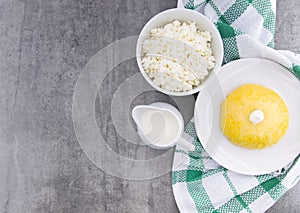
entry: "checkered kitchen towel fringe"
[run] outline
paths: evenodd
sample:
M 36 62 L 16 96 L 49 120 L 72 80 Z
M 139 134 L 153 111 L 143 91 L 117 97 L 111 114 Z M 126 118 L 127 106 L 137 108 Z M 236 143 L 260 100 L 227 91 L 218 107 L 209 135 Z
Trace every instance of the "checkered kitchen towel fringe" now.
M 180 211 L 189 213 L 198 212 L 264 212 L 274 204 L 284 193 L 295 185 L 300 178 L 300 155 L 288 166 L 284 168 L 280 171 L 269 174 L 256 176 L 242 175 L 228 170 L 220 166 L 208 156 L 201 145 L 196 135 L 194 124 L 192 119 L 186 126 L 185 131 L 191 137 L 191 141 L 196 147 L 195 151 L 189 152 L 182 147 L 177 146 L 174 158 L 174 162 L 173 166 L 181 162 L 176 168 L 173 168 L 172 179 L 174 195 Z M 287 68 L 300 79 L 300 60 L 299 56 L 289 51 L 274 50 L 275 13 L 276 9 L 276 1 L 272 0 L 199 0 L 179 0 L 178 7 L 183 7 L 201 12 L 207 16 L 217 27 L 220 32 L 224 45 L 224 62 L 227 63 L 236 59 L 253 57 L 268 59 L 279 63 Z

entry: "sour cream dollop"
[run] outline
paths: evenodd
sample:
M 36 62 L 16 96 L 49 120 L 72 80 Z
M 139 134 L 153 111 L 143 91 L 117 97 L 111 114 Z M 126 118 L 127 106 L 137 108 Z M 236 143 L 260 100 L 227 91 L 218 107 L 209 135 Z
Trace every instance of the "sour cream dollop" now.
M 251 113 L 249 117 L 249 121 L 253 124 L 255 125 L 262 122 L 264 119 L 264 115 L 263 111 L 262 111 L 258 109 L 259 110 L 256 110 Z

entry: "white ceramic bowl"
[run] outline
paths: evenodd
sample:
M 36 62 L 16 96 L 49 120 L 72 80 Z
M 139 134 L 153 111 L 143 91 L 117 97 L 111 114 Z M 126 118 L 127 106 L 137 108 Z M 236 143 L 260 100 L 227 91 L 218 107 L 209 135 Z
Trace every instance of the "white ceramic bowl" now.
M 218 72 L 222 64 L 223 58 L 223 45 L 221 37 L 218 30 L 215 26 L 210 20 L 200 13 L 192 10 L 186 9 L 181 9 L 178 8 L 174 9 L 170 9 L 162 12 L 156 15 L 148 21 L 148 22 L 143 28 L 139 36 L 137 43 L 136 51 L 136 55 L 138 66 L 142 74 L 148 83 L 157 90 L 161 92 L 169 95 L 178 96 L 183 96 L 190 95 L 196 93 L 200 91 L 208 85 L 214 79 Z M 154 28 L 163 26 L 173 21 L 178 20 L 182 22 L 186 22 L 191 21 L 195 22 L 199 30 L 204 31 L 208 31 L 211 33 L 212 37 L 211 47 L 216 60 L 216 63 L 214 68 L 203 81 L 199 86 L 189 91 L 183 92 L 172 92 L 164 89 L 155 84 L 149 77 L 145 71 L 141 63 L 143 55 L 142 48 L 144 40 L 150 39 L 150 30 Z

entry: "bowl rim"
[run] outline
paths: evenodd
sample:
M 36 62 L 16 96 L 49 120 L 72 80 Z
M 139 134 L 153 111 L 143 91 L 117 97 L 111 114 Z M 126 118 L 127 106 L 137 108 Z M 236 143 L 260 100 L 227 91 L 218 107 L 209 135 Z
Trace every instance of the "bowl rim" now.
M 217 75 L 222 65 L 224 54 L 223 42 L 220 34 L 218 30 L 214 24 L 205 16 L 201 13 L 193 10 L 182 8 L 173 8 L 161 12 L 152 17 L 144 26 L 141 31 L 138 38 L 136 46 L 136 58 L 139 69 L 143 76 L 146 81 L 155 89 L 165 94 L 173 96 L 185 96 L 194 94 L 199 92 L 205 88 L 208 84 L 212 82 Z M 142 65 L 141 61 L 142 55 L 141 57 L 142 52 L 141 50 L 144 39 L 148 35 L 150 24 L 155 21 L 159 17 L 168 13 L 175 13 L 180 11 L 189 14 L 193 14 L 201 18 L 205 22 L 212 27 L 213 31 L 215 31 L 212 36 L 215 41 L 216 39 L 216 45 L 220 46 L 220 58 L 216 59 L 216 65 L 213 69 L 203 81 L 199 86 L 191 90 L 183 92 L 174 92 L 164 89 L 157 85 L 150 79 L 148 75 L 145 71 Z M 181 21 L 186 21 L 184 20 L 178 20 Z M 217 60 L 221 60 L 218 62 Z M 176 18 L 173 19 L 176 20 Z

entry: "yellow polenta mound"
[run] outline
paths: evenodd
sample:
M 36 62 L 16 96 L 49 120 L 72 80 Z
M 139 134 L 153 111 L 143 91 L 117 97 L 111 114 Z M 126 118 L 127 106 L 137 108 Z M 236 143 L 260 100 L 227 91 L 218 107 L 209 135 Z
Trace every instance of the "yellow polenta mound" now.
M 277 93 L 270 89 L 259 85 L 251 84 L 246 84 L 239 87 L 229 94 L 223 102 L 221 106 L 221 128 L 224 134 L 232 143 L 245 148 L 254 149 L 262 149 L 274 145 L 285 135 L 289 122 L 289 116 L 287 107 L 284 101 Z M 264 119 L 261 123 L 253 124 L 249 119 L 250 114 L 254 111 L 260 109 L 264 114 Z

